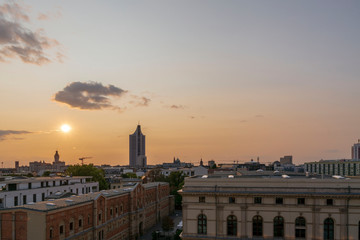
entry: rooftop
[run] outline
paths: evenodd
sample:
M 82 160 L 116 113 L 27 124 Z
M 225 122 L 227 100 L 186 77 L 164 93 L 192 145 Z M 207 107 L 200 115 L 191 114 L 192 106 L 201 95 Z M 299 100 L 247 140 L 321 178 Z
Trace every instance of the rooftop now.
M 48 181 L 65 180 L 84 179 L 89 179 L 93 177 L 91 176 L 71 176 L 73 177 L 68 176 L 64 177 L 60 177 L 56 176 L 57 177 L 40 177 L 22 178 L 17 178 L 1 181 L 0 182 L 2 184 L 21 183 L 28 183 L 37 182 Z
M 185 184 L 183 188 L 180 192 L 187 193 L 212 193 L 217 192 L 228 193 L 251 194 L 261 193 L 262 194 L 302 194 L 319 195 L 323 194 L 348 195 L 356 195 L 360 198 L 360 178 L 344 178 L 340 177 L 336 178 L 326 178 L 298 177 L 291 177 L 287 175 L 286 176 L 268 177 L 269 176 L 249 177 L 245 176 L 211 177 L 190 177 L 185 179 Z
M 90 193 L 86 194 L 74 195 L 67 198 L 55 199 L 50 199 L 46 201 L 38 202 L 34 203 L 30 202 L 24 205 L 15 207 L 13 209 L 17 209 L 32 210 L 45 212 L 69 206 L 81 204 L 92 201 L 96 199 L 101 196 L 109 197 L 126 194 L 132 191 L 137 187 L 139 183 L 135 183 L 137 184 L 116 189 L 107 190 L 103 190 L 99 192 Z M 154 182 L 150 183 L 141 185 L 145 188 L 149 188 L 160 185 L 169 184 L 162 182 Z M 11 209 L 9 208 L 5 210 Z
M 111 190 L 103 190 L 99 192 L 90 193 L 86 194 L 74 195 L 68 198 L 54 199 L 50 199 L 46 201 L 38 202 L 34 203 L 32 201 L 27 204 L 15 207 L 12 209 L 19 209 L 30 210 L 41 211 L 45 212 L 69 206 L 81 204 L 92 201 L 96 199 L 101 196 L 107 197 L 125 194 L 132 191 L 136 186 L 122 188 Z M 5 209 L 8 210 L 10 209 Z

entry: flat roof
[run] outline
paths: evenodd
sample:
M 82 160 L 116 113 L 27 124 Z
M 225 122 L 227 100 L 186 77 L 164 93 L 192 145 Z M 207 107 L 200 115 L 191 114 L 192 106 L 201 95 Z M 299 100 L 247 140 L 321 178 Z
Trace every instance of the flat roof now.
M 57 177 L 40 177 L 22 178 L 17 178 L 1 181 L 0 182 L 2 184 L 21 183 L 39 182 L 46 181 L 66 180 L 79 179 L 89 179 L 93 177 L 91 176 L 79 176 L 65 177 L 61 177 L 55 176 Z
M 86 194 L 75 195 L 67 198 L 57 199 L 51 199 L 44 201 L 34 203 L 30 202 L 27 204 L 11 208 L 1 209 L 7 211 L 13 209 L 19 209 L 30 210 L 41 211 L 45 212 L 60 209 L 66 207 L 73 206 L 81 204 L 92 201 L 100 196 L 109 197 L 126 194 L 132 191 L 136 186 L 127 187 L 116 189 L 107 190 L 103 190 L 99 192 L 95 192 Z

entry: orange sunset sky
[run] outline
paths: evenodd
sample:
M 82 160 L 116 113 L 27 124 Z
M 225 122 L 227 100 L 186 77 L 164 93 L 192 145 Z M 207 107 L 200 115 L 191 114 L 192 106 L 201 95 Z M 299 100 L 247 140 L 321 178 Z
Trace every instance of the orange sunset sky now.
M 149 164 L 171 162 L 174 156 L 197 165 L 201 158 L 206 162 L 213 159 L 217 162 L 248 161 L 259 156 L 262 163 L 272 162 L 285 155 L 292 155 L 296 164 L 323 159 L 350 158 L 350 148 L 360 137 L 360 93 L 360 2 L 327 0 L 311 1 L 139 1 L 60 1 L 30 0 L 26 1 L 0 1 L 0 159 L 4 167 L 12 167 L 17 159 L 24 166 L 30 161 L 52 161 L 55 150 L 59 151 L 61 160 L 69 164 L 79 164 L 79 157 L 92 156 L 86 163 L 120 165 L 128 164 L 129 135 L 134 132 L 139 121 L 146 136 L 146 153 Z M 67 133 L 60 130 L 64 123 L 72 127 Z

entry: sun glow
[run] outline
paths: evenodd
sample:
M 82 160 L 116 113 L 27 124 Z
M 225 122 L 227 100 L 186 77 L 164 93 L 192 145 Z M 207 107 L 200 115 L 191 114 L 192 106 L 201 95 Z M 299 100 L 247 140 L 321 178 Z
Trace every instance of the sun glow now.
M 61 129 L 62 132 L 66 133 L 70 131 L 71 129 L 71 127 L 67 124 L 63 124 L 60 129 Z

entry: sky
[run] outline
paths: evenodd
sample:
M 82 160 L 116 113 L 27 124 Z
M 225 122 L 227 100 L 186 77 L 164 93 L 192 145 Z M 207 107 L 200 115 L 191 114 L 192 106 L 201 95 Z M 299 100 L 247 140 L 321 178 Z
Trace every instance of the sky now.
M 175 156 L 182 161 L 198 164 L 201 158 L 205 163 L 213 159 L 218 163 L 245 162 L 258 157 L 262 163 L 274 162 L 284 155 L 292 155 L 295 164 L 324 159 L 350 158 L 351 147 L 360 137 L 359 91 L 360 87 L 360 2 L 327 0 L 311 1 L 230 1 L 167 1 L 163 0 L 105 1 L 78 0 L 50 1 L 41 0 L 9 1 L 0 0 L 0 158 L 3 167 L 14 167 L 14 161 L 20 161 L 20 165 L 26 165 L 31 161 L 52 162 L 55 151 L 59 150 L 60 160 L 70 164 L 80 164 L 79 157 L 91 157 L 84 163 L 119 165 L 129 164 L 129 138 L 139 122 L 146 137 L 146 153 L 149 164 L 171 162 Z M 60 131 L 63 124 L 68 124 L 72 129 L 68 132 Z

